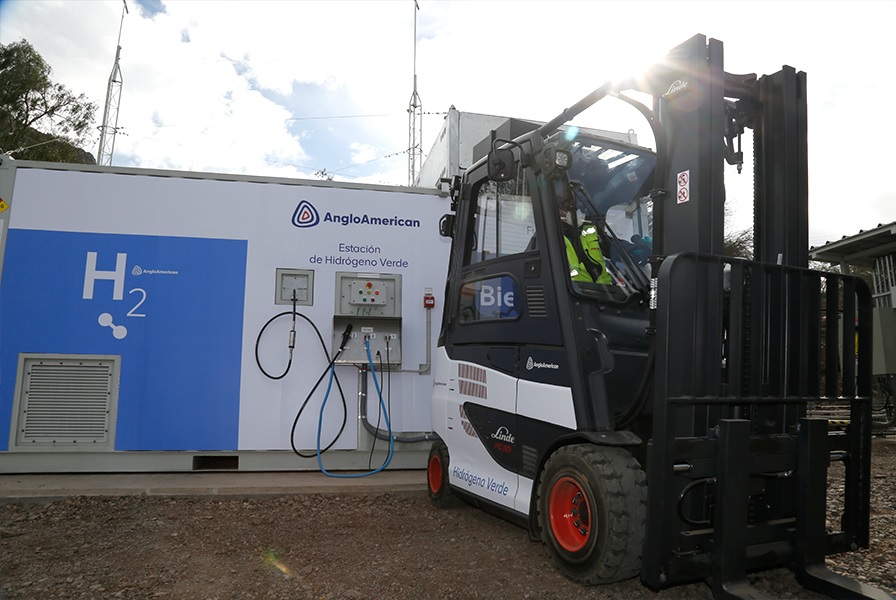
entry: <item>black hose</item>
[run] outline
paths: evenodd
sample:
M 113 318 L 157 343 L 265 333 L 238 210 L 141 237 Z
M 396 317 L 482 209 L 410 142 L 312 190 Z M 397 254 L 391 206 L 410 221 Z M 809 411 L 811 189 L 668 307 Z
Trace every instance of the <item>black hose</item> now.
M 293 309 L 290 311 L 286 311 L 276 314 L 267 321 L 260 330 L 256 339 L 255 348 L 255 357 L 256 363 L 260 371 L 268 378 L 274 380 L 279 380 L 285 377 L 288 373 L 291 367 L 295 340 L 295 326 L 297 313 L 295 309 L 295 300 L 293 300 Z M 284 371 L 279 375 L 272 375 L 265 370 L 261 363 L 259 355 L 259 347 L 261 338 L 267 327 L 277 319 L 287 315 L 292 315 L 292 327 L 290 331 L 289 352 L 289 357 L 287 365 Z
M 649 342 L 649 349 L 644 372 L 632 403 L 627 406 L 624 410 L 614 415 L 616 430 L 625 429 L 629 427 L 642 412 L 650 396 L 652 389 L 652 385 L 655 362 L 655 342 L 652 336 Z
M 290 441 L 293 452 L 298 456 L 304 458 L 317 458 L 318 452 L 304 453 L 296 447 L 295 440 L 295 431 L 300 418 L 312 396 L 328 373 L 341 353 L 342 349 L 340 348 L 331 360 L 330 360 L 313 387 L 302 403 L 293 421 L 290 434 Z M 329 444 L 321 450 L 321 454 L 332 448 L 343 432 L 347 422 L 347 403 L 338 376 L 334 374 L 334 379 L 337 385 L 342 403 L 343 411 L 343 416 L 341 425 L 337 433 Z
M 316 458 L 317 452 L 305 454 L 296 448 L 295 441 L 295 431 L 300 417 L 317 388 L 342 351 L 350 333 L 350 326 L 345 332 L 339 349 L 332 359 L 319 329 L 313 321 L 303 314 L 296 311 L 296 299 L 294 296 L 292 310 L 279 313 L 270 318 L 259 331 L 255 345 L 255 357 L 258 368 L 268 378 L 274 380 L 281 380 L 290 372 L 295 344 L 295 330 L 296 317 L 301 317 L 311 326 L 316 334 L 328 363 L 326 368 L 302 403 L 296 415 L 291 428 L 290 437 L 290 442 L 293 452 L 303 458 Z M 286 367 L 280 375 L 272 375 L 265 370 L 260 361 L 259 352 L 260 341 L 266 329 L 277 319 L 288 315 L 292 316 L 292 328 L 290 332 L 289 349 L 289 359 Z M 338 376 L 334 377 L 342 401 L 343 413 L 342 422 L 338 432 L 331 442 L 321 452 L 331 449 L 343 432 L 347 423 L 347 403 Z
M 684 487 L 679 494 L 676 507 L 680 519 L 686 523 L 693 526 L 706 527 L 710 525 L 710 520 L 700 520 L 694 519 L 685 513 L 683 504 L 685 496 L 695 488 L 700 485 L 708 485 L 716 482 L 715 477 L 709 477 L 698 479 L 691 482 Z
M 348 325 L 342 335 L 342 339 L 339 348 L 331 359 L 320 331 L 312 321 L 303 315 L 299 314 L 309 322 L 316 333 L 328 362 L 327 366 L 323 371 L 315 384 L 300 406 L 292 425 L 290 435 L 291 448 L 296 455 L 303 458 L 317 458 L 332 447 L 343 433 L 347 420 L 347 402 L 338 377 L 333 370 L 333 377 L 338 387 L 343 409 L 343 418 L 339 430 L 330 443 L 324 448 L 309 454 L 305 454 L 298 450 L 295 444 L 295 431 L 301 415 L 317 388 L 333 366 L 343 350 L 350 336 L 352 325 Z M 318 449 L 320 444 L 315 444 Z

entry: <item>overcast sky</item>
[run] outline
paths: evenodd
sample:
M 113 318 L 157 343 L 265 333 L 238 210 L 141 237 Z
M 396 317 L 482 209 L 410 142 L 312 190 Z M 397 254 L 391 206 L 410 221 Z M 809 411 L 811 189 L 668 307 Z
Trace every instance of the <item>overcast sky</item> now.
M 412 92 L 415 48 L 418 92 L 423 104 L 423 153 L 428 153 L 450 105 L 461 111 L 547 121 L 610 77 L 633 74 L 697 32 L 723 41 L 726 72 L 770 74 L 787 64 L 807 73 L 809 98 L 810 240 L 813 246 L 896 220 L 896 189 L 891 182 L 894 127 L 890 107 L 895 97 L 892 28 L 896 20 L 896 2 L 744 2 L 450 1 L 420 0 L 417 12 L 413 0 L 348 2 L 129 0 L 121 34 L 123 87 L 113 164 L 125 166 L 313 178 L 321 169 L 344 180 L 405 185 L 408 178 L 408 107 Z M 52 67 L 54 79 L 97 103 L 100 123 L 122 17 L 122 0 L 0 0 L 0 44 L 27 39 Z M 608 110 L 590 115 L 587 125 L 618 130 L 636 129 L 643 143 L 652 144 L 646 124 L 633 112 Z M 733 229 L 750 226 L 750 180 L 727 172 Z M 98 130 L 90 151 L 97 153 Z

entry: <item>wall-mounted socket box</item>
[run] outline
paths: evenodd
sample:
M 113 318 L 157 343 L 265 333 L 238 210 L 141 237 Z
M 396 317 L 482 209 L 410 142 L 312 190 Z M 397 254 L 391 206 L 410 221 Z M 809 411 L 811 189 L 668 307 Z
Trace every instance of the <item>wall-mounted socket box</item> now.
M 295 305 L 300 306 L 313 306 L 313 298 L 314 270 L 300 269 L 276 268 L 276 274 L 275 305 L 292 305 L 295 294 Z

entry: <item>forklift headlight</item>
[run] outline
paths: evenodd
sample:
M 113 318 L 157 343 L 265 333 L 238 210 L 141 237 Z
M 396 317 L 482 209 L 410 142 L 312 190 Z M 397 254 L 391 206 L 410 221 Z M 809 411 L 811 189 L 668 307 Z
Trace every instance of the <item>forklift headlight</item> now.
M 555 153 L 554 162 L 555 166 L 561 168 L 568 169 L 572 161 L 571 154 L 567 151 L 558 149 Z
M 572 162 L 571 152 L 558 148 L 553 144 L 547 144 L 544 149 L 544 165 L 545 175 L 549 177 L 553 176 L 559 171 L 564 171 L 568 169 Z

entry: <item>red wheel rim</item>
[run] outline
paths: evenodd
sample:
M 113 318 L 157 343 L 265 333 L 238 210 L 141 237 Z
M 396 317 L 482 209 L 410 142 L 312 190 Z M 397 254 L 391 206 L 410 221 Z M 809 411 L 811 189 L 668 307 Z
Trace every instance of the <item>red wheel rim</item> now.
M 554 537 L 560 546 L 567 552 L 577 552 L 584 548 L 590 538 L 591 528 L 591 512 L 587 497 L 583 488 L 577 481 L 569 477 L 565 477 L 558 480 L 551 489 L 548 506 L 548 511 L 551 529 Z
M 438 455 L 434 455 L 430 457 L 428 465 L 428 483 L 430 491 L 434 494 L 437 494 L 441 491 L 443 478 L 443 472 L 442 461 Z

